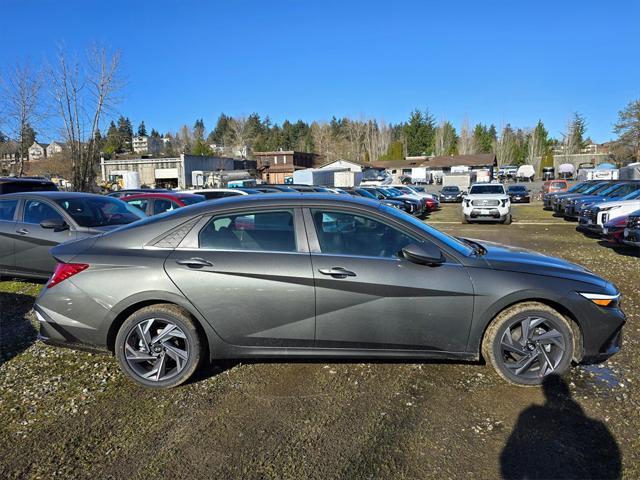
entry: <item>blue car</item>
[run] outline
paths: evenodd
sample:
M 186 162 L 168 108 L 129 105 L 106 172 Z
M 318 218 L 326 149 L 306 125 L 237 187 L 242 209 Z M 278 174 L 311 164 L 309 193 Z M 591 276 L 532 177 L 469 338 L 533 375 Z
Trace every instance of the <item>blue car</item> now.
M 606 201 L 618 200 L 635 191 L 640 189 L 640 182 L 635 181 L 631 182 L 617 182 L 599 192 L 591 194 L 584 194 L 569 201 L 564 210 L 564 215 L 565 219 L 570 219 L 577 220 L 580 214 L 581 209 L 587 208 L 595 203 Z

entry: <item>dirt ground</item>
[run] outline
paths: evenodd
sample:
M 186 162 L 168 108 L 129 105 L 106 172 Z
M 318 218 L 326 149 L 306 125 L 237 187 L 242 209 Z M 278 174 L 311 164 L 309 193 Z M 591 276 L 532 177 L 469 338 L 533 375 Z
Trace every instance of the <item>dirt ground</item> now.
M 35 341 L 37 326 L 29 309 L 41 285 L 16 281 L 0 282 L 0 478 L 156 478 L 166 475 L 197 478 L 497 478 L 640 478 L 640 259 L 635 251 L 609 248 L 575 231 L 575 224 L 556 219 L 536 205 L 515 206 L 513 225 L 460 225 L 459 205 L 448 205 L 427 220 L 439 228 L 460 235 L 521 246 L 574 261 L 613 281 L 623 291 L 623 307 L 628 316 L 622 352 L 601 366 L 575 367 L 565 378 L 549 382 L 544 389 L 508 386 L 483 364 L 447 363 L 369 363 L 289 362 L 221 363 L 213 366 L 188 385 L 169 391 L 157 392 L 140 388 L 125 378 L 111 357 L 48 347 Z

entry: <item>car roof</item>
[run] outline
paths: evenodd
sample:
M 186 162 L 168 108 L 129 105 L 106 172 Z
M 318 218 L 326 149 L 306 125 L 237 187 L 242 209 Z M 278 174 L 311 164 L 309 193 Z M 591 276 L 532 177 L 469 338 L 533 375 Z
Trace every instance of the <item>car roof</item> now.
M 380 204 L 377 200 L 373 200 L 362 197 L 349 196 L 330 193 L 265 193 L 258 195 L 243 195 L 230 197 L 226 197 L 210 202 L 202 202 L 191 205 L 184 208 L 175 210 L 171 215 L 184 215 L 189 216 L 200 213 L 206 213 L 214 207 L 217 209 L 222 208 L 265 207 L 274 206 L 295 206 L 316 205 L 320 204 L 328 206 L 345 206 L 349 205 L 375 208 L 379 208 Z
M 47 198 L 53 200 L 67 199 L 72 198 L 95 197 L 107 198 L 114 199 L 114 197 L 107 197 L 103 195 L 81 192 L 55 191 L 33 191 L 29 192 L 17 192 L 3 195 L 2 198 L 19 197 L 19 198 L 30 197 L 34 197 Z
M 142 192 L 129 195 L 123 198 L 127 199 L 150 198 L 161 198 L 168 199 L 183 198 L 198 197 L 202 197 L 202 195 L 195 194 L 191 193 L 175 192 L 177 193 L 163 192 L 154 193 L 148 192 Z
M 45 178 L 35 178 L 13 177 L 0 177 L 0 183 L 27 183 L 31 184 L 36 183 L 40 183 L 53 184 L 53 182 Z

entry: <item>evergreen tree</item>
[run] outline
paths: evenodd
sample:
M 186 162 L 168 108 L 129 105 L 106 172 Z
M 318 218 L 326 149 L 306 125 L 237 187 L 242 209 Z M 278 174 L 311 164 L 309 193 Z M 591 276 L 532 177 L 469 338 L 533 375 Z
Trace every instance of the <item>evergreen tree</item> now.
M 196 121 L 194 125 L 193 130 L 194 139 L 197 141 L 204 142 L 205 127 L 203 119 L 202 118 L 197 120 Z
M 147 132 L 146 127 L 144 121 L 143 121 L 139 124 L 138 128 L 137 133 L 138 136 L 147 136 Z
M 433 117 L 426 110 L 424 113 L 417 109 L 411 113 L 409 121 L 403 126 L 403 132 L 406 142 L 407 156 L 428 155 L 433 153 L 435 144 L 435 122 Z
M 33 129 L 31 125 L 27 123 L 24 128 L 21 135 L 22 139 L 24 140 L 23 143 L 27 148 L 31 146 L 36 140 L 37 132 Z
M 161 138 L 161 136 L 158 131 L 154 128 L 152 128 L 150 136 L 153 137 L 157 138 Z
M 120 116 L 118 120 L 118 132 L 120 139 L 120 151 L 125 152 L 130 152 L 132 145 L 133 130 L 132 125 L 130 119 L 126 117 Z
M 493 153 L 494 151 L 497 133 L 494 124 L 489 127 L 480 123 L 478 123 L 474 128 L 473 135 L 474 143 L 479 153 Z
M 402 141 L 394 141 L 390 144 L 386 153 L 380 157 L 380 161 L 393 160 L 403 160 L 404 156 L 404 146 Z
M 114 122 L 115 121 L 111 121 L 107 133 L 107 135 L 104 147 L 104 152 L 111 155 L 117 153 L 121 152 L 122 148 L 122 144 L 119 131 Z

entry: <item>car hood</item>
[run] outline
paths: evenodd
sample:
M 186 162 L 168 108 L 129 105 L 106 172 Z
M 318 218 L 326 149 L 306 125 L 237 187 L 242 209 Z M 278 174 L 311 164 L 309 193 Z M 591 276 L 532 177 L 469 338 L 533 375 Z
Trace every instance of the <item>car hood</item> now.
M 492 269 L 525 273 L 571 279 L 605 287 L 609 285 L 607 281 L 594 274 L 584 267 L 568 261 L 526 249 L 491 242 L 474 240 L 485 248 L 486 252 L 482 257 Z
M 637 208 L 640 208 L 640 202 L 639 198 L 634 200 L 628 200 L 608 201 L 598 204 L 598 208 L 617 207 L 632 207 L 637 206 Z
M 469 199 L 491 198 L 496 199 L 503 199 L 508 198 L 508 194 L 469 194 L 464 198 Z

